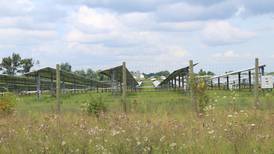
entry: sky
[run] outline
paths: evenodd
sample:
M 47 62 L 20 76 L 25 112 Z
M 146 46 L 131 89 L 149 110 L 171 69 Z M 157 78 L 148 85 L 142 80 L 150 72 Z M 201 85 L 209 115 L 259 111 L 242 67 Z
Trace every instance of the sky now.
M 32 57 L 41 63 L 34 68 L 47 67 L 54 67 L 56 63 L 68 62 L 76 69 L 82 69 L 91 68 L 95 70 L 102 69 L 119 65 L 125 60 L 129 69 L 133 71 L 152 72 L 163 70 L 171 71 L 186 66 L 190 58 L 199 64 L 196 69 L 202 68 L 220 74 L 225 72 L 248 68 L 254 66 L 255 57 L 259 58 L 261 64 L 267 64 L 266 71 L 274 71 L 274 0 L 268 0 L 76 0 L 15 0 L 11 1 L 5 0 L 0 0 L 0 58 L 10 55 L 14 52 L 19 53 L 24 57 Z

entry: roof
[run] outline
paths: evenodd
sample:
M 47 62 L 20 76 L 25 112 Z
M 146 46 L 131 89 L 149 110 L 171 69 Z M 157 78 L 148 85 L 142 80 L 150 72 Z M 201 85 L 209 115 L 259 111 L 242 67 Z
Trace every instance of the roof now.
M 159 85 L 160 86 L 167 83 L 175 77 L 179 76 L 180 75 L 187 75 L 189 71 L 189 66 L 176 70 L 169 75 L 166 79 L 162 81 Z M 196 63 L 192 66 L 195 66 L 199 63 Z
M 117 81 L 121 83 L 122 83 L 123 77 L 123 66 L 122 65 L 112 68 L 101 71 L 100 73 L 107 76 L 111 78 L 111 77 L 114 72 L 115 80 Z M 131 73 L 130 73 L 128 69 L 126 67 L 127 79 L 127 84 L 130 85 L 131 85 L 133 82 L 134 86 L 138 85 L 138 83 Z
M 234 75 L 242 72 L 247 72 L 248 71 L 255 70 L 255 66 L 254 68 L 250 68 L 236 71 L 231 72 L 223 74 L 224 75 L 215 76 L 210 79 L 212 79 L 224 77 L 226 77 L 230 75 Z M 262 68 L 266 66 L 267 65 L 260 65 L 259 68 Z
M 107 83 L 103 82 L 87 78 L 70 72 L 63 71 L 61 70 L 60 72 L 61 80 L 65 82 L 67 82 L 79 84 L 95 84 L 101 86 L 106 86 L 105 84 Z M 41 78 L 56 80 L 56 69 L 48 67 L 44 68 L 34 71 L 24 74 L 24 76 L 31 77 L 37 77 L 38 75 L 38 73 Z

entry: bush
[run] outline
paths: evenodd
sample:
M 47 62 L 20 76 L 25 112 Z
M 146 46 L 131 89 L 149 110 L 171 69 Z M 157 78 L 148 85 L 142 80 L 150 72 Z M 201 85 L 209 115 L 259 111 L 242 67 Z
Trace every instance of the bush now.
M 197 100 L 198 105 L 197 103 L 198 112 L 203 113 L 205 109 L 209 102 L 209 97 L 206 92 L 207 90 L 207 85 L 205 80 L 203 79 L 198 79 L 196 83 L 194 89 L 194 93 L 196 94 L 194 94 Z
M 5 96 L 0 96 L 0 112 L 5 113 L 11 113 L 15 110 L 16 100 L 16 96 L 10 93 L 6 93 L 6 94 L 3 95 Z
M 100 114 L 106 112 L 106 107 L 104 103 L 104 101 L 102 95 L 97 95 L 95 96 L 90 96 L 90 99 L 86 102 L 83 104 L 82 109 L 83 111 L 88 113 L 89 114 L 93 114 L 97 116 L 98 118 Z

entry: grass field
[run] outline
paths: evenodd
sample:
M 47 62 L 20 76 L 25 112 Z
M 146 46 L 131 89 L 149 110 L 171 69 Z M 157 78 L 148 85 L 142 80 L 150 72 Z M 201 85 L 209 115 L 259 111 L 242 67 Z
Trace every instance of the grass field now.
M 207 91 L 210 98 L 210 103 L 207 107 L 203 116 L 199 117 L 193 111 L 189 96 L 178 91 L 143 91 L 128 94 L 127 101 L 129 111 L 126 115 L 122 111 L 121 100 L 121 96 L 113 96 L 109 93 L 103 93 L 99 94 L 92 92 L 84 94 L 72 95 L 66 95 L 62 97 L 61 114 L 54 114 L 55 99 L 45 95 L 38 101 L 36 97 L 32 96 L 22 96 L 17 98 L 16 112 L 11 115 L 1 115 L 0 122 L 0 153 L 113 153 L 211 153 L 274 153 L 274 92 L 269 92 L 261 95 L 261 108 L 258 110 L 253 109 L 254 99 L 251 92 Z M 90 101 L 92 96 L 101 95 L 104 103 L 107 107 L 107 111 L 98 117 L 82 112 L 81 107 L 83 103 Z

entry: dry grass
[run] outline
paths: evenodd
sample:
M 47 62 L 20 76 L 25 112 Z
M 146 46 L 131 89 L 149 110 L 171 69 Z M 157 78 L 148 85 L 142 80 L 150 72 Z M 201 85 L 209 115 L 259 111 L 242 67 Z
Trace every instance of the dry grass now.
M 59 115 L 53 114 L 49 112 L 18 112 L 8 116 L 2 116 L 0 119 L 0 153 L 100 153 L 203 153 L 274 153 L 274 114 L 273 109 L 255 110 L 249 106 L 244 109 L 224 108 L 216 103 L 208 107 L 204 117 L 198 117 L 192 111 L 186 110 L 179 111 L 178 107 L 185 107 L 176 104 L 171 104 L 170 109 L 176 109 L 174 113 L 167 111 L 161 110 L 157 112 L 149 112 L 141 110 L 133 111 L 127 114 L 123 114 L 116 110 L 111 110 L 97 118 L 94 116 L 89 116 L 80 112 L 64 112 Z M 142 108 L 143 104 L 137 104 L 137 109 Z M 219 97 L 219 101 L 225 97 Z M 133 99 L 138 99 L 135 95 Z M 172 95 L 173 100 L 176 101 Z

